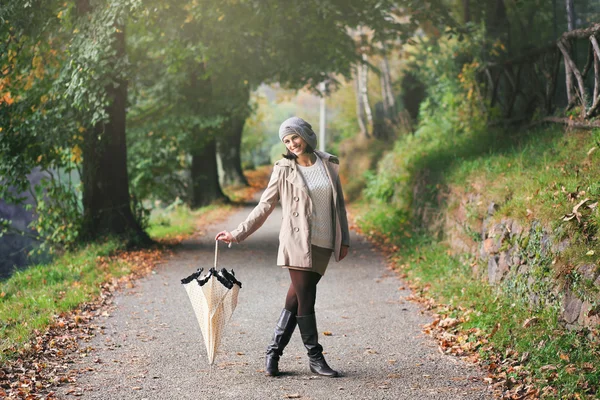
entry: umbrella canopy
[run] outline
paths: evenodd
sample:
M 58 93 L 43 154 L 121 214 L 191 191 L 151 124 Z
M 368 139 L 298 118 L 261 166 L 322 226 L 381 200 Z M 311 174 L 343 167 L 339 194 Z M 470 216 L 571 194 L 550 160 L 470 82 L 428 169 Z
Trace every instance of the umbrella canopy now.
M 242 285 L 235 277 L 233 270 L 230 272 L 225 269 L 217 270 L 216 265 L 217 258 L 215 256 L 215 268 L 211 268 L 207 274 L 202 275 L 203 269 L 198 270 L 188 277 L 181 280 L 189 297 L 201 330 L 207 352 L 209 364 L 213 364 L 220 343 L 223 335 L 225 326 L 231 317 L 236 307 L 239 290 Z

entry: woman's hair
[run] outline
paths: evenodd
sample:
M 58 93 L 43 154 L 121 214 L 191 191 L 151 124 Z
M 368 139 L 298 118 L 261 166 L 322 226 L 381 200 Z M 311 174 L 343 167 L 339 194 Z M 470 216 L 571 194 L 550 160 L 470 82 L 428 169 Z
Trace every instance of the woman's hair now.
M 293 160 L 297 158 L 297 156 L 288 149 L 286 154 L 281 155 L 288 160 Z M 305 151 L 306 153 L 310 154 L 314 153 L 315 150 L 309 145 L 307 144 Z

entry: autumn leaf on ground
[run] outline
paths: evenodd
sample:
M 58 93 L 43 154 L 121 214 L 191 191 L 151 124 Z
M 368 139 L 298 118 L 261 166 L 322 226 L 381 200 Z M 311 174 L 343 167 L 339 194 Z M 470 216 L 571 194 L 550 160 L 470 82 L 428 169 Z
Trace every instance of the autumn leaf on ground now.
M 525 320 L 522 326 L 525 328 L 527 328 L 537 323 L 538 319 L 537 317 L 533 317 Z

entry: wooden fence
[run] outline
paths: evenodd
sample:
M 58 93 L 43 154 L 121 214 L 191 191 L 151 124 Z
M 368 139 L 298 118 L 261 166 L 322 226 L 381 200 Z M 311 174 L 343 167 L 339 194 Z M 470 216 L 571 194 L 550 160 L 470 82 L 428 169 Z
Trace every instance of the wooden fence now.
M 565 32 L 554 44 L 533 50 L 522 56 L 500 63 L 488 63 L 481 69 L 481 78 L 484 84 L 484 92 L 492 107 L 498 106 L 506 119 L 518 119 L 531 117 L 535 110 L 541 108 L 546 115 L 552 115 L 557 107 L 557 87 L 564 77 L 566 96 L 566 110 L 580 107 L 580 119 L 592 126 L 599 125 L 588 121 L 597 114 L 600 108 L 600 48 L 598 38 L 600 34 L 600 22 L 587 28 Z M 587 62 L 580 69 L 573 54 L 574 40 L 587 39 Z M 594 73 L 593 78 L 589 74 L 593 67 Z M 562 64 L 564 75 L 560 74 Z M 546 118 L 551 121 L 557 118 Z

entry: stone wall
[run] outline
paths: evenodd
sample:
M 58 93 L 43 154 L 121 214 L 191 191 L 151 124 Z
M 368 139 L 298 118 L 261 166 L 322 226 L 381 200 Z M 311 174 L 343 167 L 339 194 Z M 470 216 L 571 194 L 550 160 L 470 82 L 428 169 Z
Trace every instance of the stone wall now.
M 524 297 L 537 307 L 554 307 L 559 311 L 561 320 L 568 329 L 600 325 L 600 268 L 595 263 L 566 268 L 562 271 L 555 265 L 557 256 L 569 246 L 568 240 L 559 241 L 552 232 L 539 221 L 534 219 L 529 220 L 525 223 L 511 218 L 501 218 L 495 215 L 498 208 L 496 204 L 482 204 L 481 195 L 471 193 L 463 196 L 453 211 L 447 213 L 445 220 L 445 229 L 449 244 L 454 252 L 476 254 L 479 261 L 473 265 L 473 272 L 476 277 L 487 280 L 490 284 L 501 286 L 504 291 Z

